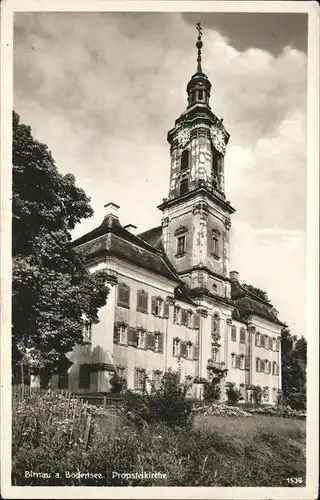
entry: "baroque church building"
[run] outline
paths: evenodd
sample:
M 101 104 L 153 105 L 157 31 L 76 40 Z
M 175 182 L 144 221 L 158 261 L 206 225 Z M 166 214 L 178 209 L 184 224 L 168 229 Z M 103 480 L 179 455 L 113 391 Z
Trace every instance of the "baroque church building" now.
M 102 269 L 107 270 L 110 290 L 106 305 L 99 312 L 99 323 L 93 325 L 85 323 L 85 345 L 75 347 L 70 355 L 72 363 L 68 373 L 53 377 L 52 384 L 79 393 L 104 393 L 110 391 L 110 378 L 115 371 L 126 378 L 128 389 L 142 391 L 146 376 L 156 385 L 165 371 L 180 369 L 181 377 L 193 382 L 192 388 L 194 397 L 202 397 L 204 383 L 208 381 L 221 386 L 221 400 L 225 400 L 227 385 L 234 384 L 241 392 L 245 400 L 251 400 L 253 386 L 259 385 L 263 392 L 263 402 L 274 403 L 281 388 L 281 366 L 280 333 L 283 326 L 272 304 L 241 285 L 238 272 L 229 270 L 229 253 L 231 218 L 235 210 L 226 198 L 224 184 L 226 150 L 230 136 L 223 123 L 210 108 L 211 83 L 202 70 L 201 52 L 202 48 L 201 32 L 199 27 L 197 69 L 187 85 L 187 106 L 166 136 L 170 146 L 170 174 L 168 195 L 158 207 L 162 213 L 161 225 L 137 235 L 134 225 L 122 226 L 118 216 L 118 207 L 114 202 L 105 205 L 105 216 L 100 226 L 74 241 L 75 248 L 84 256 L 91 272 Z

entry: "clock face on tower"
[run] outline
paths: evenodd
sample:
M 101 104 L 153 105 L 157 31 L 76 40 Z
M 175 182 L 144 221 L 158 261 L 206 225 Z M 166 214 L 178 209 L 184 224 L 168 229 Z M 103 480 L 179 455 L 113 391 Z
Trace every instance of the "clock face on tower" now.
M 226 151 L 225 137 L 224 136 L 223 132 L 218 128 L 212 125 L 210 129 L 211 140 L 212 140 L 213 145 L 217 151 L 224 155 Z
M 178 145 L 182 148 L 186 146 L 190 139 L 190 131 L 188 128 L 184 127 L 179 130 L 177 134 Z

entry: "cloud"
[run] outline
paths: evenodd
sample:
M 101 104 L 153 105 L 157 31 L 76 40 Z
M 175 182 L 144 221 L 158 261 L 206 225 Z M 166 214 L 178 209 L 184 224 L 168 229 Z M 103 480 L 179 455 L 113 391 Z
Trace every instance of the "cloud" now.
M 136 224 L 141 231 L 161 223 L 161 214 L 156 207 L 168 193 L 170 161 L 166 134 L 186 106 L 186 84 L 196 69 L 195 33 L 179 13 L 15 13 L 14 64 L 14 106 L 24 122 L 30 124 L 37 139 L 48 144 L 61 171 L 74 173 L 78 183 L 91 197 L 95 216 L 75 229 L 75 237 L 91 229 L 102 221 L 104 204 L 110 201 L 119 203 L 121 222 Z M 259 277 L 265 281 L 265 249 L 269 249 L 274 259 L 286 249 L 288 267 L 269 266 L 271 290 L 278 279 L 293 289 L 293 280 L 288 268 L 295 269 L 295 278 L 302 284 L 304 277 L 304 265 L 302 253 L 295 250 L 296 235 L 305 229 L 306 131 L 306 54 L 286 45 L 277 55 L 256 47 L 254 37 L 250 48 L 241 51 L 215 30 L 206 29 L 204 34 L 203 67 L 212 82 L 211 108 L 216 114 L 223 117 L 225 125 L 231 136 L 225 163 L 227 197 L 237 210 L 233 217 L 234 228 L 242 228 L 241 238 L 235 231 L 236 252 L 232 252 L 239 270 L 252 268 L 251 276 L 259 286 Z M 251 241 L 256 251 L 248 263 L 246 252 L 238 248 L 247 248 L 246 241 Z M 286 311 L 288 297 L 277 297 Z M 277 239 L 265 231 L 278 231 Z M 295 293 L 303 300 L 302 287 Z
M 272 230 L 254 229 L 245 223 L 235 223 L 232 227 L 231 247 L 230 249 L 232 268 L 239 271 L 240 282 L 252 284 L 267 291 L 269 298 L 279 312 L 279 319 L 288 323 L 294 333 L 299 335 L 306 334 L 306 299 L 305 266 L 305 232 L 297 230 L 290 230 L 286 231 L 278 227 Z

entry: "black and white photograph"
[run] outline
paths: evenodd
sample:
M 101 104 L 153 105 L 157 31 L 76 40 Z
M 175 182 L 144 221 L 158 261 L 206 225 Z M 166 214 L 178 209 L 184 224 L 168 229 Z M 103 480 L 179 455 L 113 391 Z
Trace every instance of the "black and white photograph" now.
M 6 461 L 3 483 L 6 498 L 124 498 L 317 498 L 318 426 L 318 199 L 319 67 L 317 41 L 312 37 L 319 32 L 319 7 L 313 2 L 156 2 L 93 2 L 54 4 L 42 0 L 12 9 L 12 30 L 2 34 L 1 207 L 2 399 L 2 462 Z M 1 16 L 4 27 L 6 5 Z

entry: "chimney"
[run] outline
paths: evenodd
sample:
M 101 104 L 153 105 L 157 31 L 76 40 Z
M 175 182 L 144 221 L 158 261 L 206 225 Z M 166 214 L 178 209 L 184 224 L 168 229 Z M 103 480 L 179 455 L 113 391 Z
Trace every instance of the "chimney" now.
M 229 276 L 230 280 L 235 281 L 239 281 L 239 273 L 236 271 L 231 271 L 229 274 Z
M 131 233 L 135 235 L 137 234 L 137 226 L 136 226 L 132 224 L 128 224 L 124 226 L 124 230 L 125 229 Z
M 108 203 L 109 204 L 104 205 L 105 212 L 104 217 L 106 218 L 110 217 L 119 219 L 118 218 L 118 212 L 120 207 L 116 204 L 112 202 Z

